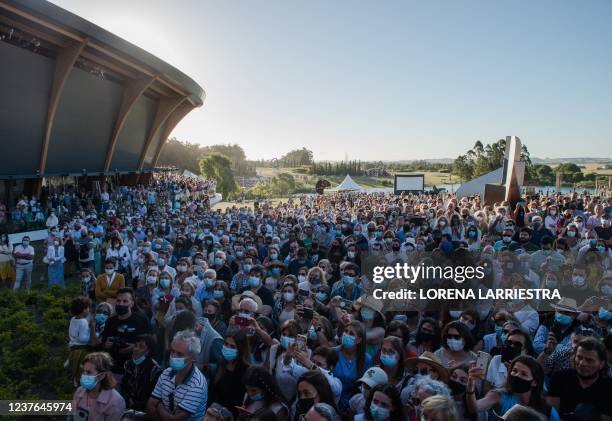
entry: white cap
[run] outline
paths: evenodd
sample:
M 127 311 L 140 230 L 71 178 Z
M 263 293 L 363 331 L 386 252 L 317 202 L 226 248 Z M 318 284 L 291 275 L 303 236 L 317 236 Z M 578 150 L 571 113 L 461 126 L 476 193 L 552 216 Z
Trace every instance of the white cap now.
M 389 382 L 388 381 L 388 376 L 384 370 L 379 367 L 373 367 L 368 369 L 364 374 L 358 381 L 367 384 L 371 388 L 377 385 Z

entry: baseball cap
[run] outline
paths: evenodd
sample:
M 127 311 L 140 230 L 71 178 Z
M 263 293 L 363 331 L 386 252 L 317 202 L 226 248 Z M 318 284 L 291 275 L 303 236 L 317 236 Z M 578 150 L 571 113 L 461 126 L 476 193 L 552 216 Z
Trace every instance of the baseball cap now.
M 359 380 L 358 378 L 358 382 L 362 382 L 366 384 L 371 388 L 377 385 L 389 382 L 388 381 L 388 376 L 382 368 L 378 367 L 369 368 Z

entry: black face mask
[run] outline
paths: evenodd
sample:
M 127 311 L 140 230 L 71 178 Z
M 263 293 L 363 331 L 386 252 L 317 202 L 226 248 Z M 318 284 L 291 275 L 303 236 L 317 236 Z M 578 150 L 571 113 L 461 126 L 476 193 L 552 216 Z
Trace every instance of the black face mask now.
M 305 398 L 303 399 L 298 399 L 296 405 L 296 415 L 301 414 L 306 414 L 309 410 L 314 404 L 314 398 Z
M 392 246 L 392 250 L 394 251 L 398 251 L 400 250 L 400 246 Z
M 423 332 L 418 332 L 417 335 L 417 341 L 420 342 L 429 342 L 434 340 L 435 339 L 435 335 L 433 333 Z
M 504 344 L 501 348 L 501 356 L 502 362 L 509 362 L 511 361 L 521 353 L 521 348 L 513 345 L 508 345 Z
M 129 311 L 129 307 L 124 305 L 116 305 L 115 308 L 116 313 L 121 316 L 126 315 Z
M 454 380 L 450 380 L 449 383 L 452 395 L 457 395 L 465 393 L 466 389 L 466 385 L 463 384 Z
M 512 392 L 517 393 L 525 393 L 531 390 L 533 380 L 525 380 L 513 375 L 508 376 L 508 381 Z

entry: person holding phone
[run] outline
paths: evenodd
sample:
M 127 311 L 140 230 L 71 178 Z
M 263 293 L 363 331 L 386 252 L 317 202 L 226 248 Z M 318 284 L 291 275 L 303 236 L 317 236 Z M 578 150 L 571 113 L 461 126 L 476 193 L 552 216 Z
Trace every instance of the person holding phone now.
M 286 399 L 282 393 L 278 384 L 272 374 L 262 366 L 252 366 L 247 369 L 244 378 L 244 383 L 246 388 L 246 392 L 241 406 L 235 407 L 240 416 L 250 419 L 251 417 L 255 418 L 261 413 L 268 410 L 272 412 L 276 417 L 276 421 L 287 421 L 289 414 L 289 410 Z
M 528 406 L 548 416 L 551 421 L 561 421 L 556 409 L 547 405 L 543 398 L 544 373 L 542 368 L 535 358 L 526 355 L 522 355 L 515 358 L 510 365 L 508 378 L 503 388 L 491 390 L 480 399 L 476 399 L 476 382 L 483 379 L 482 371 L 474 367 L 470 368 L 466 394 L 468 407 L 471 412 L 483 413 L 492 408 L 499 414 L 503 414 L 516 404 Z
M 244 331 L 237 329 L 231 329 L 226 336 L 224 342 L 222 350 L 222 358 L 220 362 L 214 378 L 211 382 L 211 393 L 209 397 L 209 406 L 214 402 L 219 404 L 231 410 L 235 417 L 239 415 L 236 409 L 242 402 L 246 389 L 243 380 L 245 374 L 250 365 L 248 360 L 250 355 L 248 339 Z

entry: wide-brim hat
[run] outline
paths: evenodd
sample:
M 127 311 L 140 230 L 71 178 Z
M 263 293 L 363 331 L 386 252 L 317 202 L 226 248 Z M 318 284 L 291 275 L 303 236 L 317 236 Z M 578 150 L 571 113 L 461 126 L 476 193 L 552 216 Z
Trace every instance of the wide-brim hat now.
M 415 357 L 406 359 L 406 365 L 407 369 L 412 369 L 419 363 L 424 363 L 428 365 L 434 369 L 438 373 L 440 380 L 446 383 L 448 381 L 449 375 L 447 368 L 443 365 L 439 358 L 429 351 L 424 351 L 419 357 Z
M 379 313 L 382 313 L 383 305 L 383 301 L 376 299 L 372 296 L 367 295 L 363 295 L 356 300 L 353 305 L 355 309 L 359 311 L 363 305 Z
M 579 311 L 576 300 L 572 298 L 562 297 L 556 304 L 552 304 L 551 307 L 557 310 L 567 312 L 576 313 L 580 313 L 580 309 Z
M 250 290 L 246 290 L 241 293 L 232 297 L 232 308 L 235 309 L 239 308 L 239 304 L 241 300 L 245 297 L 251 298 L 252 299 L 257 303 L 258 307 L 257 312 L 258 312 L 262 309 L 263 303 L 260 297 L 252 291 Z

